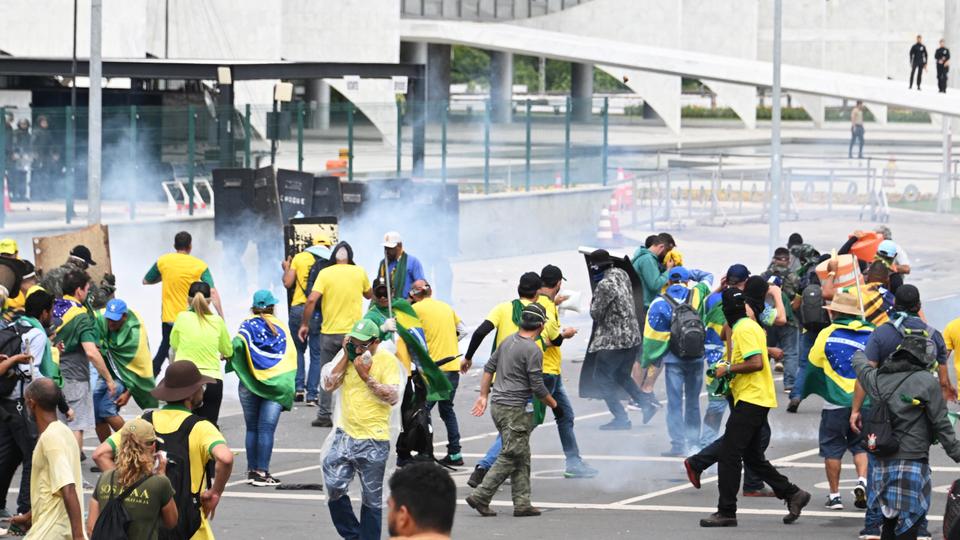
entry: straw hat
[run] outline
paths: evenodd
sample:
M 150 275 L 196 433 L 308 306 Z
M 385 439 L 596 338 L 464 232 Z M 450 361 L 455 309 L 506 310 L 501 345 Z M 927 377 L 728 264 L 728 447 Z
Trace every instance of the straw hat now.
M 823 308 L 838 313 L 843 313 L 858 316 L 862 316 L 862 312 L 857 295 L 847 292 L 837 292 L 834 296 L 830 304 Z

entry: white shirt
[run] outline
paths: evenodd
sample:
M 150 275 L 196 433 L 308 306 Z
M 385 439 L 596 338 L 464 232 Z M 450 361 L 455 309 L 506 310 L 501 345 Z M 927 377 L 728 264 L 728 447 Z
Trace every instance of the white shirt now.
M 910 260 L 907 253 L 900 244 L 896 244 L 897 254 L 894 260 L 896 264 L 907 266 L 910 266 Z
M 18 369 L 25 375 L 31 378 L 35 378 L 40 377 L 40 368 L 48 339 L 44 331 L 36 328 L 32 327 L 22 335 L 22 339 L 23 343 L 22 352 L 32 354 L 34 361 L 32 365 L 26 364 L 16 364 L 12 369 Z M 21 392 L 21 387 L 18 383 L 10 395 L 4 396 L 7 399 L 18 399 L 22 397 Z

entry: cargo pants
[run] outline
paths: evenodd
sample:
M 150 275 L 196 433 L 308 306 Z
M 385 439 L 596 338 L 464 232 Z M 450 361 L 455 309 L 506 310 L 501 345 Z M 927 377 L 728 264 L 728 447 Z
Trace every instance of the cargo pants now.
M 530 462 L 531 464 L 530 437 L 533 427 L 533 414 L 524 408 L 491 403 L 491 415 L 503 441 L 503 447 L 492 467 L 485 476 L 482 484 L 475 489 L 472 496 L 480 502 L 488 505 L 500 486 L 510 477 L 514 509 L 527 508 L 531 506 Z

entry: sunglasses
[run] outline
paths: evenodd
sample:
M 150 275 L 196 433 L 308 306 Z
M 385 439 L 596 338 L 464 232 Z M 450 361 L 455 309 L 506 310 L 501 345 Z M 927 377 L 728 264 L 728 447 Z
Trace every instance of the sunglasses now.
M 372 344 L 372 342 L 358 342 L 352 339 L 351 338 L 350 342 L 353 346 L 357 352 L 366 351 Z

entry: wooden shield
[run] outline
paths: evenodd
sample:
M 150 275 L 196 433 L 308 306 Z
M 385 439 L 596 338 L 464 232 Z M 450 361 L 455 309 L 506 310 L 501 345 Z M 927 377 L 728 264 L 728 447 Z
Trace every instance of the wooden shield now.
M 85 228 L 59 235 L 44 237 L 37 237 L 33 238 L 34 259 L 38 271 L 47 271 L 60 266 L 66 261 L 72 248 L 78 245 L 85 245 L 90 249 L 92 258 L 96 265 L 91 267 L 87 270 L 94 283 L 99 283 L 106 273 L 112 273 L 112 268 L 110 254 L 108 225 L 92 225 Z

